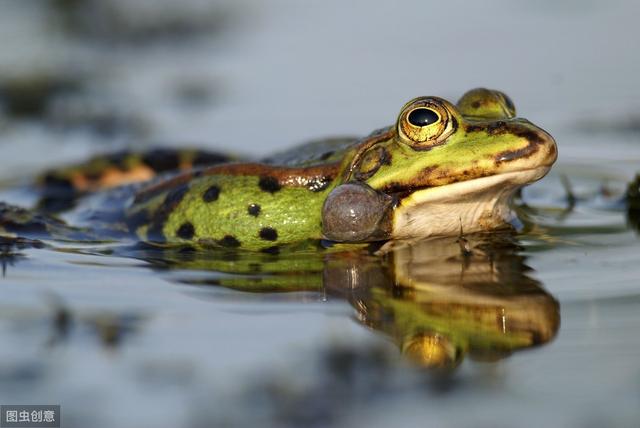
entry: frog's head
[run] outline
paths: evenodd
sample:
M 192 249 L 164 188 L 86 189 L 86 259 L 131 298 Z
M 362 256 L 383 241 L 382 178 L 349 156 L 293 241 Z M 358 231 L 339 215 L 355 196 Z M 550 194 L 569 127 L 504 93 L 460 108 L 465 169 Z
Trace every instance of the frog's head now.
M 395 126 L 375 135 L 355 157 L 348 171 L 346 179 L 350 192 L 359 193 L 376 192 L 376 206 L 381 206 L 379 200 L 384 200 L 384 209 L 378 208 L 378 218 L 374 215 L 375 226 L 369 224 L 367 233 L 361 233 L 358 237 L 410 238 L 457 233 L 461 230 L 469 232 L 491 229 L 504 225 L 512 216 L 507 204 L 508 200 L 517 189 L 543 177 L 557 158 L 556 142 L 548 133 L 525 119 L 516 117 L 514 104 L 502 92 L 485 89 L 475 89 L 466 93 L 456 105 L 437 97 L 418 97 L 405 104 L 401 110 Z M 365 207 L 368 213 L 376 211 L 375 207 Z M 334 190 L 337 194 L 345 191 L 339 187 Z M 357 190 L 358 186 L 365 187 L 366 191 Z M 364 199 L 374 200 L 366 194 Z M 325 230 L 334 227 L 329 223 Z

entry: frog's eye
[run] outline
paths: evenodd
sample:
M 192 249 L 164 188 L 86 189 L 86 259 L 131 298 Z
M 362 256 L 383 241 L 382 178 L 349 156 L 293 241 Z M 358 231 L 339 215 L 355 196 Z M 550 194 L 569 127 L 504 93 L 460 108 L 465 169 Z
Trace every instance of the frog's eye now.
M 413 100 L 405 105 L 400 114 L 397 127 L 398 133 L 402 141 L 417 150 L 425 150 L 442 143 L 453 131 L 456 127 L 457 123 L 454 117 L 453 108 L 447 101 L 434 97 L 421 97 Z
M 459 110 L 466 118 L 481 120 L 489 119 L 493 120 L 498 119 L 508 119 L 516 117 L 516 109 L 513 102 L 507 95 L 500 91 L 483 88 L 477 88 L 469 91 L 462 96 L 457 104 Z

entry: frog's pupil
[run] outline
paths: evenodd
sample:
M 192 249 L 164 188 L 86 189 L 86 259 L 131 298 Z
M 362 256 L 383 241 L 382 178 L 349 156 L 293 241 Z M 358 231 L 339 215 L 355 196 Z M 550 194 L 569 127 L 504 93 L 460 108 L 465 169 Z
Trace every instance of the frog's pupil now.
M 430 125 L 438 121 L 439 117 L 437 113 L 431 109 L 427 108 L 418 108 L 410 112 L 408 116 L 408 120 L 412 125 L 420 127 Z

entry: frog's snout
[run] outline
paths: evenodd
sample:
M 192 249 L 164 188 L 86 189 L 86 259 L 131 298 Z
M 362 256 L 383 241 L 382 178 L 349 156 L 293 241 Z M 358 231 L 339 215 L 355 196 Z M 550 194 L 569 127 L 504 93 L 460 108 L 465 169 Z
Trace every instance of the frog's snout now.
M 531 156 L 533 161 L 537 162 L 537 166 L 551 167 L 556 160 L 558 155 L 556 141 L 548 132 L 532 123 L 527 120 L 530 135 L 529 140 L 533 152 Z
M 541 128 L 536 127 L 540 135 L 539 136 L 543 143 L 543 147 L 542 148 L 545 155 L 543 159 L 543 165 L 550 167 L 557 159 L 558 154 L 557 149 L 557 145 L 555 139 L 547 132 Z
M 498 122 L 492 127 L 487 128 L 489 135 L 493 135 L 504 134 L 515 140 L 512 149 L 502 151 L 494 155 L 494 160 L 497 166 L 505 167 L 510 169 L 509 164 L 518 169 L 528 169 L 542 167 L 550 167 L 557 160 L 557 148 L 555 140 L 548 132 L 525 119 L 519 119 L 511 121 L 502 121 Z

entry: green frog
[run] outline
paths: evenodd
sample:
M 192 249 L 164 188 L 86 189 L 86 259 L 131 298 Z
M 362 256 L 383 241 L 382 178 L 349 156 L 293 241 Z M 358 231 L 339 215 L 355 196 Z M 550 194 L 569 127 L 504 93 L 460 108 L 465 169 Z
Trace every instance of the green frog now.
M 548 133 L 525 119 L 518 118 L 512 101 L 503 92 L 479 88 L 467 92 L 455 105 L 439 97 L 429 96 L 415 98 L 402 107 L 394 125 L 376 131 L 364 138 L 342 138 L 309 143 L 288 152 L 253 162 L 202 152 L 155 152 L 155 162 L 150 154 L 127 154 L 47 173 L 40 181 L 49 206 L 58 199 L 66 201 L 51 211 L 61 211 L 62 220 L 41 212 L 36 214 L 7 205 L 0 206 L 0 225 L 6 234 L 25 235 L 31 224 L 55 237 L 104 239 L 115 236 L 133 236 L 144 242 L 239 249 L 277 253 L 282 248 L 313 242 L 354 244 L 423 238 L 491 230 L 509 226 L 514 217 L 509 205 L 510 198 L 518 189 L 543 177 L 557 158 L 556 142 Z

